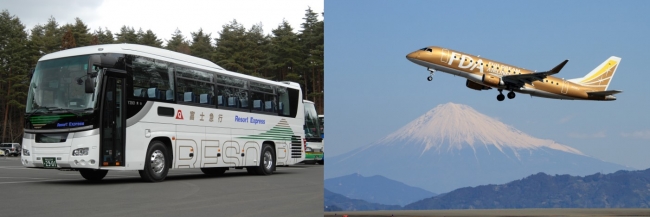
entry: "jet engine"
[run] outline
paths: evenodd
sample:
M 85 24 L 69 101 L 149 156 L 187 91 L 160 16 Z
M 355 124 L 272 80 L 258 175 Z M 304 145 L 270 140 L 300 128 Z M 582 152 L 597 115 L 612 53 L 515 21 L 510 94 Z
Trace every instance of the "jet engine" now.
M 486 74 L 483 74 L 482 81 L 483 83 L 488 85 L 491 86 L 503 86 L 504 84 L 500 77 L 495 76 Z
M 466 82 L 466 85 L 468 88 L 480 91 L 483 90 L 487 90 L 491 89 L 490 87 L 474 82 L 468 79 Z

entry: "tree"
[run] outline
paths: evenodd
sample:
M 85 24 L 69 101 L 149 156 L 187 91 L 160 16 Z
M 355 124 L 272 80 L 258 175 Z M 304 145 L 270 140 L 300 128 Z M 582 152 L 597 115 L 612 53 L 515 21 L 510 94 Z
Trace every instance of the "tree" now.
M 62 49 L 67 49 L 76 47 L 76 43 L 71 28 L 68 28 L 64 35 L 63 36 L 61 46 Z
M 228 24 L 223 25 L 218 38 L 215 38 L 216 44 L 215 52 L 212 58 L 212 61 L 228 70 L 243 73 L 248 73 L 243 64 L 244 61 L 248 60 L 244 53 L 246 29 L 234 19 Z
M 23 122 L 21 121 L 27 87 L 26 76 L 28 69 L 29 57 L 30 51 L 27 46 L 27 34 L 25 27 L 17 17 L 11 15 L 7 10 L 3 10 L 0 14 L 0 103 L 3 115 L 2 128 L 2 141 L 15 141 L 20 137 L 15 137 L 7 138 L 7 136 L 15 133 L 8 133 L 7 125 L 12 123 L 12 120 L 18 120 L 16 124 L 12 124 L 10 131 L 21 130 Z M 14 115 L 17 115 L 21 118 L 15 118 Z
M 115 40 L 111 31 L 106 28 L 106 31 L 102 31 L 104 30 L 100 27 L 94 32 L 94 36 L 97 38 L 98 44 L 111 44 L 115 42 Z
M 191 32 L 192 42 L 190 46 L 190 51 L 191 55 L 209 60 L 210 60 L 213 52 L 214 52 L 214 48 L 211 43 L 211 34 L 205 34 L 202 29 L 201 27 L 198 32 Z
M 140 34 L 143 31 L 141 30 L 138 32 L 139 44 L 155 47 L 161 48 L 162 46 L 162 40 L 157 38 L 157 36 L 151 30 L 147 30 L 146 33 Z
M 166 44 L 165 48 L 169 50 L 176 51 L 177 47 L 181 45 L 185 40 L 185 37 L 183 36 L 181 31 L 177 28 L 172 35 L 171 39 L 170 40 L 166 40 L 167 44 Z
M 43 42 L 42 46 L 40 50 L 43 55 L 61 50 L 61 37 L 63 37 L 63 33 L 59 27 L 59 23 L 57 23 L 55 17 L 51 17 L 43 27 L 43 34 L 42 38 Z
M 249 61 L 243 61 L 242 64 L 253 76 L 266 78 L 271 79 L 275 76 L 269 75 L 272 68 L 270 64 L 269 45 L 270 47 L 270 36 L 264 35 L 263 31 L 263 27 L 261 23 L 258 24 L 253 25 L 250 30 L 246 32 L 245 37 L 245 42 L 243 52 L 243 56 L 247 57 Z
M 135 31 L 133 27 L 128 27 L 124 25 L 124 26 L 121 27 L 120 32 L 115 34 L 117 36 L 116 38 L 116 42 L 119 43 L 125 43 L 138 44 L 138 36 Z
M 92 38 L 92 33 L 91 35 L 90 30 L 84 22 L 79 18 L 75 18 L 75 24 L 73 25 L 69 25 L 71 28 L 73 36 L 75 39 L 75 43 L 78 47 L 87 46 L 91 44 Z
M 276 79 L 300 82 L 300 76 L 295 71 L 298 66 L 301 57 L 300 54 L 301 50 L 297 35 L 293 31 L 293 29 L 285 19 L 277 28 L 272 30 L 274 36 L 271 40 L 270 48 L 271 54 L 271 60 L 272 62 L 271 67 L 276 71 L 277 75 Z
M 304 18 L 305 22 L 301 24 L 303 29 L 299 36 L 302 49 L 303 61 L 301 65 L 305 67 L 300 69 L 302 71 L 304 86 L 304 98 L 310 97 L 316 104 L 320 108 L 319 111 L 323 111 L 321 107 L 323 103 L 323 92 L 324 52 L 324 21 L 318 21 L 318 15 L 309 8 L 308 7 Z

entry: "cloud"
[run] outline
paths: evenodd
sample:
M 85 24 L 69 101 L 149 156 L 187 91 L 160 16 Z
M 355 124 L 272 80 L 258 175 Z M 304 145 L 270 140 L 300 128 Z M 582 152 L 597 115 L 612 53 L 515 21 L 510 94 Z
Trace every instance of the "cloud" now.
M 600 138 L 604 138 L 606 137 L 606 133 L 603 131 L 602 131 L 595 133 L 591 134 L 587 133 L 577 133 L 573 132 L 568 134 L 569 137 L 581 139 L 591 139 Z
M 647 139 L 650 140 L 650 129 L 646 129 L 646 130 L 637 131 L 630 133 L 621 133 L 621 136 L 627 138 Z
M 565 123 L 569 121 L 575 117 L 575 115 L 571 115 L 567 116 L 563 118 L 562 118 L 557 122 L 561 123 Z

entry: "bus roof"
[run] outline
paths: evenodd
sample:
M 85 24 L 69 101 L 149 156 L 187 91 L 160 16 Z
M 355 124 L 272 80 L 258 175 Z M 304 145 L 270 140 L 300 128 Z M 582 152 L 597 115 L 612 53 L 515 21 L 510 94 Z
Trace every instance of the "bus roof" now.
M 259 82 L 272 83 L 277 85 L 301 89 L 298 83 L 285 81 L 281 82 L 273 81 L 252 76 L 229 71 L 224 69 L 218 65 L 208 60 L 181 53 L 159 48 L 142 45 L 123 43 L 125 44 L 108 44 L 87 46 L 68 49 L 48 54 L 40 58 L 39 61 L 42 61 L 66 57 L 84 55 L 105 53 L 128 54 L 149 57 L 196 68 L 221 73 L 227 75 L 235 76 Z

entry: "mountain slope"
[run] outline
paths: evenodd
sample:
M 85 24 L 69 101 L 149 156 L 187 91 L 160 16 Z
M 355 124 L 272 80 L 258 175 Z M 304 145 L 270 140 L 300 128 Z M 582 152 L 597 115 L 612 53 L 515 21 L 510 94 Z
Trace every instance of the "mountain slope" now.
M 471 188 L 461 188 L 440 196 L 426 199 L 407 205 L 404 209 L 416 210 L 427 209 L 499 209 L 522 208 L 650 208 L 650 169 L 641 171 L 619 171 L 615 173 L 604 175 L 599 173 L 583 177 L 565 175 L 557 176 L 551 176 L 543 173 L 539 173 L 519 180 L 500 185 L 488 185 Z
M 433 192 L 441 193 L 464 187 L 491 184 L 501 184 L 540 172 L 555 174 L 587 175 L 599 172 L 612 172 L 626 168 L 620 165 L 606 162 L 587 156 L 578 150 L 549 140 L 535 138 L 496 120 L 480 113 L 468 106 L 451 103 L 447 103 L 436 107 L 395 132 L 368 145 L 350 152 L 330 158 L 325 169 L 325 179 L 356 173 L 366 176 L 378 175 Z
M 324 187 L 334 193 L 340 194 L 348 198 L 355 199 L 360 199 L 371 203 L 375 203 L 391 205 L 398 205 L 402 206 L 423 199 L 437 195 L 421 188 L 413 187 L 404 184 L 378 175 L 369 177 L 365 177 L 358 174 L 351 174 L 345 176 L 324 180 Z
M 339 194 L 334 193 L 328 190 L 329 189 L 324 189 L 324 199 L 325 211 L 336 211 L 341 210 L 350 211 L 373 210 L 398 210 L 402 208 L 401 206 L 393 205 L 386 205 L 374 203 L 370 203 L 362 200 L 356 199 L 351 199 Z

